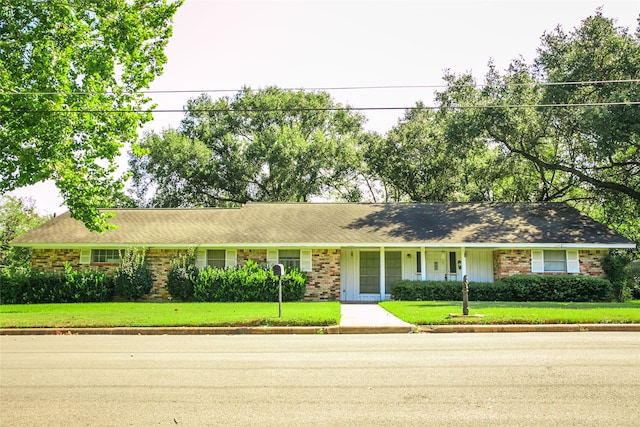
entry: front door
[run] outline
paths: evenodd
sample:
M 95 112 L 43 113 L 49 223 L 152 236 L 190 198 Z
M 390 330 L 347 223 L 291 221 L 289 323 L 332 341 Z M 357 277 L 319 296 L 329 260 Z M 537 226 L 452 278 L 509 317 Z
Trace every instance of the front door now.
M 427 251 L 426 254 L 426 280 L 435 281 L 440 281 L 445 280 L 445 276 L 447 273 L 447 264 L 446 253 L 443 251 Z

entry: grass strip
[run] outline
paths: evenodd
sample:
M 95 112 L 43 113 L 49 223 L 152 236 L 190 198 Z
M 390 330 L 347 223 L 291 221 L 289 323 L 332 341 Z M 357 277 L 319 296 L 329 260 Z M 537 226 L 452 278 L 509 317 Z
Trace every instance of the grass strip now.
M 453 317 L 449 314 L 462 315 L 462 303 L 447 301 L 387 301 L 379 304 L 385 309 L 406 322 L 418 325 L 477 324 L 567 324 L 590 323 L 640 323 L 640 301 L 634 301 L 623 303 L 565 303 L 543 302 L 469 302 L 469 316 L 478 315 L 483 317 Z
M 338 324 L 340 319 L 340 304 L 336 302 L 288 302 L 282 304 L 282 317 L 278 317 L 278 303 L 176 303 L 172 302 L 162 303 L 122 303 L 41 304 L 25 305 L 0 305 L 0 328 L 20 328 L 39 327 L 49 328 L 92 327 L 160 327 L 181 326 L 202 327 L 225 326 L 328 326 Z

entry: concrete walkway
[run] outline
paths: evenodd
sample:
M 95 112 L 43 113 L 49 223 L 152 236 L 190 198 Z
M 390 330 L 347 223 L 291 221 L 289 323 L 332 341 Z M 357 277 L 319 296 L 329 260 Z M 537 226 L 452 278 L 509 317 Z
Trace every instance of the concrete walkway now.
M 405 333 L 412 332 L 415 328 L 415 326 L 401 320 L 382 308 L 377 304 L 347 304 L 343 303 L 341 306 L 341 318 L 340 327 L 341 333 L 384 333 L 382 332 L 393 333 Z M 371 330 L 367 332 L 364 330 Z

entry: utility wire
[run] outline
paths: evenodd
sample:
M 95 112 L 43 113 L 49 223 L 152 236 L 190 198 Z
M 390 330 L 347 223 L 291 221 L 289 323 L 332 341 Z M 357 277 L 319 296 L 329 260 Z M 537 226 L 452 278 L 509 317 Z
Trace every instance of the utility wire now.
M 263 108 L 235 109 L 231 108 L 221 109 L 170 109 L 148 110 L 138 109 L 116 110 L 74 109 L 54 110 L 17 109 L 13 110 L 0 110 L 0 114 L 13 113 L 35 113 L 39 114 L 54 113 L 105 113 L 109 114 L 114 113 L 184 113 L 189 112 L 196 113 L 200 112 L 227 113 L 231 112 L 240 113 L 265 112 L 314 112 L 337 111 L 373 111 L 412 110 L 483 109 L 506 109 L 529 108 L 553 108 L 586 107 L 627 106 L 631 106 L 640 105 L 640 101 L 621 101 L 619 102 L 570 103 L 548 104 L 529 104 L 507 105 L 466 105 L 444 106 L 422 106 L 400 107 L 342 107 L 320 108 Z
M 320 87 L 280 88 L 281 90 L 290 91 L 303 91 L 307 92 L 322 91 L 377 90 L 416 89 L 429 89 L 446 88 L 450 86 L 442 85 L 391 85 L 369 86 L 348 86 Z M 586 81 L 552 82 L 514 83 L 502 83 L 506 86 L 512 87 L 525 86 L 561 86 L 607 84 L 630 83 L 640 83 L 640 79 L 620 79 L 616 80 L 598 80 Z M 192 93 L 232 93 L 241 92 L 245 90 L 252 92 L 258 92 L 263 89 L 248 89 L 205 89 L 198 90 L 194 89 L 176 90 L 153 90 L 133 92 L 121 92 L 120 95 L 143 94 L 169 94 Z M 16 96 L 39 95 L 94 95 L 96 94 L 107 95 L 117 94 L 111 91 L 103 92 L 77 91 L 58 92 L 54 91 L 27 91 L 23 92 L 13 91 L 2 91 L 0 95 L 5 96 L 12 95 Z M 461 86 L 480 87 L 485 87 L 489 85 L 483 84 L 468 83 Z

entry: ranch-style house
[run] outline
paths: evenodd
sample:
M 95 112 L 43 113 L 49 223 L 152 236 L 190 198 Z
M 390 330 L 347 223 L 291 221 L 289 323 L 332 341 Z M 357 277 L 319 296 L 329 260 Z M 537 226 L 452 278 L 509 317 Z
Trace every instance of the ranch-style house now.
M 101 233 L 91 232 L 66 212 L 11 242 L 13 246 L 32 247 L 32 266 L 43 269 L 62 269 L 66 262 L 74 268 L 115 269 L 119 262 L 119 251 L 128 247 L 143 247 L 147 249 L 147 260 L 154 279 L 154 286 L 148 299 L 162 300 L 169 297 L 166 284 L 171 259 L 182 252 L 195 248 L 198 266 L 235 267 L 250 260 L 269 265 L 279 263 L 304 271 L 308 277 L 305 301 L 376 301 L 390 299 L 391 284 L 400 279 L 461 281 L 466 274 L 470 282 L 492 282 L 513 274 L 571 274 L 589 276 L 603 276 L 601 260 L 611 249 L 636 247 L 634 243 L 564 203 L 424 203 L 381 204 L 343 203 L 250 203 L 238 208 L 172 209 L 109 209 L 114 215 L 110 220 L 117 228 Z

